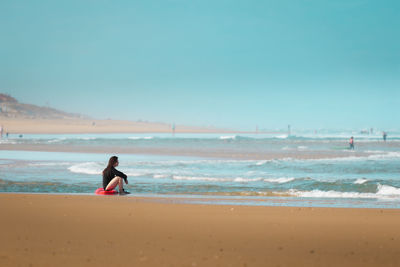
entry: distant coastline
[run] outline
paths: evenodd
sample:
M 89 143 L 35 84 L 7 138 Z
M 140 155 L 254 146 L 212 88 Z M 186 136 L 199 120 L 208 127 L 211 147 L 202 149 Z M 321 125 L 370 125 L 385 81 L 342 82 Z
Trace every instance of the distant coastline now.
M 58 119 L 26 118 L 10 118 L 0 116 L 0 123 L 3 127 L 5 133 L 7 132 L 11 134 L 74 134 L 97 133 L 171 133 L 173 132 L 170 124 L 164 123 L 141 122 L 118 120 L 109 120 L 87 119 L 74 118 Z M 177 125 L 174 132 L 179 133 L 229 133 L 234 131 L 214 128 L 205 128 L 201 127 Z
M 105 133 L 174 133 L 226 133 L 234 131 L 223 129 L 219 129 L 211 127 L 202 127 L 178 125 L 165 123 L 141 121 L 116 120 L 112 119 L 95 119 L 88 116 L 76 113 L 69 113 L 49 107 L 43 107 L 30 104 L 20 103 L 13 97 L 6 94 L 0 94 L 0 124 L 3 130 L 3 134 L 64 134 Z

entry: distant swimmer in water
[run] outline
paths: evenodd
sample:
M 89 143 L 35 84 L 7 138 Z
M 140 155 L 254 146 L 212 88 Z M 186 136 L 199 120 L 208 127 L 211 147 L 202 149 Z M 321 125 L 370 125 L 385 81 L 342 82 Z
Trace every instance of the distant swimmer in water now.
M 115 169 L 119 164 L 118 157 L 116 156 L 112 156 L 109 160 L 108 166 L 103 170 L 103 187 L 105 191 L 110 191 L 119 186 L 119 194 L 129 194 L 130 192 L 124 190 L 123 186 L 123 182 L 127 183 L 128 185 L 128 180 L 126 175 L 123 173 Z
M 350 149 L 354 150 L 354 140 L 353 135 L 350 139 L 349 143 L 350 147 Z
M 384 142 L 386 142 L 387 136 L 387 134 L 384 130 L 383 134 L 383 138 Z

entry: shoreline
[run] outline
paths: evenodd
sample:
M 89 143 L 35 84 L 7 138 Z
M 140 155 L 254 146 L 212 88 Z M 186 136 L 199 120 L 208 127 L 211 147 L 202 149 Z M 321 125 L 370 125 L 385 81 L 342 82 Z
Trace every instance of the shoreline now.
M 400 207 L 397 200 L 387 200 L 367 198 L 361 198 L 305 197 L 280 194 L 263 195 L 239 194 L 230 195 L 221 193 L 222 194 L 183 194 L 173 193 L 169 194 L 155 193 L 141 193 L 131 192 L 131 194 L 120 196 L 118 194 L 109 196 L 97 195 L 93 192 L 82 193 L 62 192 L 0 192 L 0 195 L 39 196 L 55 196 L 98 197 L 121 198 L 149 203 L 188 205 L 217 206 L 248 207 L 271 207 L 302 208 L 313 208 L 352 209 L 360 209 L 389 210 L 400 211 Z M 371 202 L 377 203 L 371 206 Z M 331 204 L 334 199 L 335 204 Z
M 288 207 L 260 207 L 213 205 L 196 205 L 146 202 L 138 198 L 91 196 L 12 194 L 0 194 L 0 210 L 3 215 L 0 225 L 4 230 L 3 240 L 0 244 L 0 265 L 7 266 L 29 265 L 36 266 L 71 266 L 76 265 L 99 266 L 120 266 L 124 265 L 147 266 L 308 266 L 396 266 L 400 264 L 399 252 L 400 242 L 400 234 L 398 227 L 400 220 L 400 210 L 374 209 L 312 208 Z

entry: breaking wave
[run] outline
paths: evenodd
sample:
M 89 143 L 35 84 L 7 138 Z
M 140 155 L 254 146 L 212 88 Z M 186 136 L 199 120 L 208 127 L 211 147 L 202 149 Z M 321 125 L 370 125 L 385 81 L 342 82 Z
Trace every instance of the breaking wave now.
M 287 178 L 281 177 L 283 178 L 272 178 L 264 179 L 265 182 L 276 183 L 282 184 L 283 183 L 287 183 L 295 180 L 295 178 Z
M 155 138 L 152 136 L 147 136 L 145 137 L 128 137 L 128 139 L 135 140 L 150 140 Z
M 290 195 L 298 197 L 321 198 L 357 198 L 380 199 L 400 199 L 400 188 L 393 187 L 391 186 L 378 184 L 376 193 L 371 193 L 349 192 L 342 192 L 330 190 L 330 191 L 317 190 L 307 191 L 300 191 L 293 189 L 291 189 L 286 193 Z
M 354 184 L 363 184 L 367 182 L 368 180 L 369 179 L 365 179 L 361 178 L 362 179 L 357 179 L 355 182 L 354 180 Z
M 74 173 L 88 174 L 93 175 L 100 175 L 102 172 L 104 168 L 104 165 L 96 162 L 84 162 L 86 163 L 81 163 L 73 165 L 67 169 Z

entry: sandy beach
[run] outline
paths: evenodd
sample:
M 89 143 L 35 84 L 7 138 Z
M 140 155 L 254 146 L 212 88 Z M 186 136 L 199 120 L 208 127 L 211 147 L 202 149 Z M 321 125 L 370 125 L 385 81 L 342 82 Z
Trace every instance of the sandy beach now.
M 11 134 L 57 134 L 88 133 L 150 133 L 168 133 L 172 132 L 171 124 L 163 123 L 117 120 L 105 119 L 107 120 L 89 119 L 46 119 L 16 118 L 0 117 L 0 123 L 4 128 L 4 133 L 8 132 Z M 202 133 L 223 132 L 228 130 L 200 127 L 185 126 L 181 125 L 176 125 L 175 132 L 180 133 Z
M 0 194 L 0 205 L 2 236 L 0 247 L 0 266 L 187 266 L 400 266 L 400 232 L 398 228 L 400 221 L 400 211 L 385 209 L 355 209 L 233 206 L 176 204 L 149 198 L 62 195 Z
M 0 52 L 0 267 L 34 266 L 43 267 L 117 266 L 154 267 L 379 267 L 400 266 L 400 124 L 399 107 L 400 102 L 399 1 L 295 1 L 22 1 L 0 1 L 0 36 L 4 36 Z

